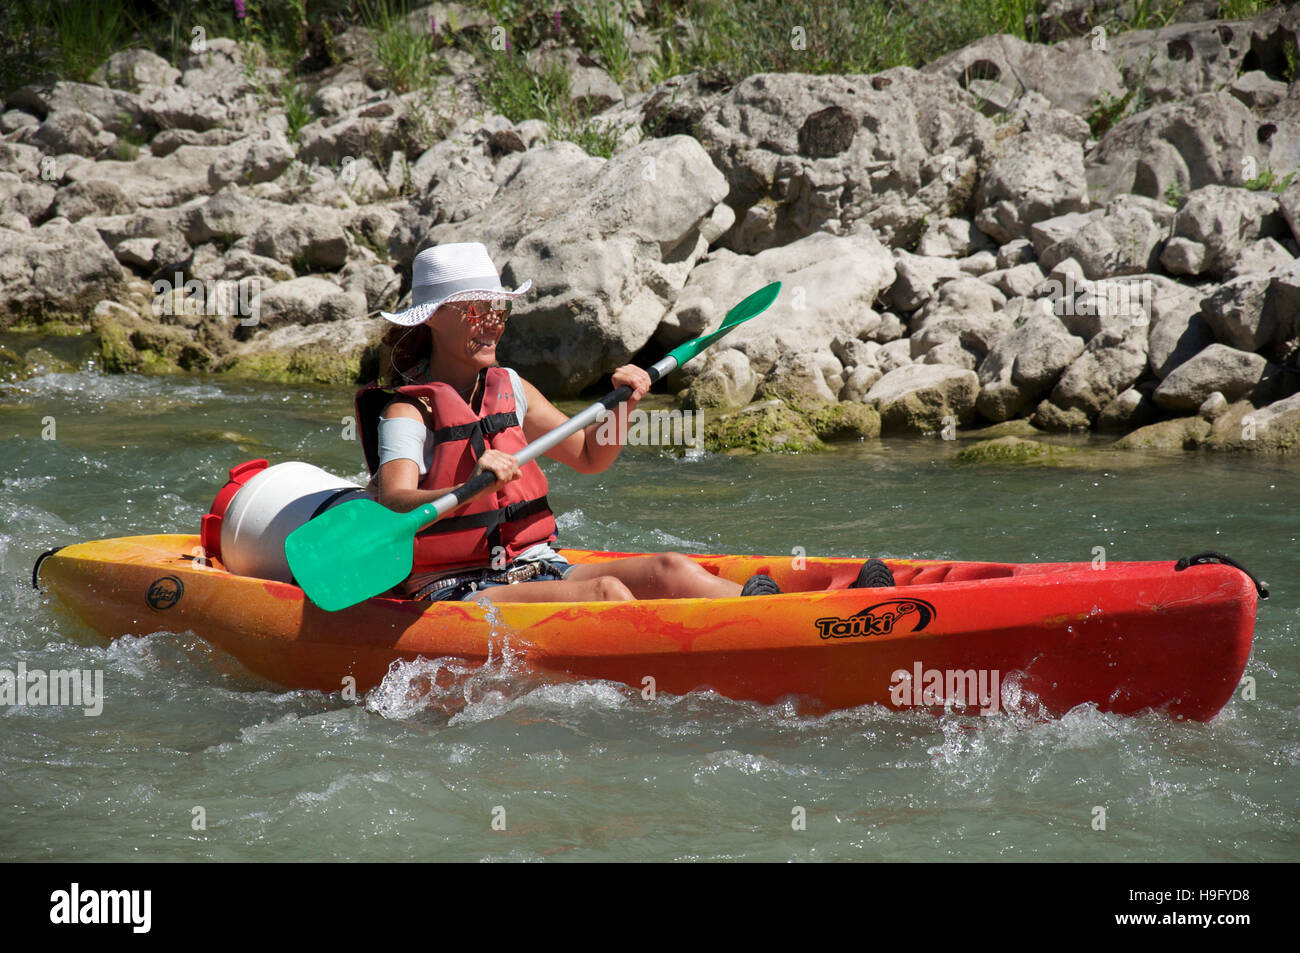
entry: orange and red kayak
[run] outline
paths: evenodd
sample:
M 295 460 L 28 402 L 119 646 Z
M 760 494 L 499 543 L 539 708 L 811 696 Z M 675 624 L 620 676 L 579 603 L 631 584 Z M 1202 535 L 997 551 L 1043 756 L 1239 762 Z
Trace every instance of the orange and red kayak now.
M 805 712 L 869 705 L 997 710 L 996 690 L 1010 685 L 1054 715 L 1085 703 L 1119 714 L 1158 708 L 1183 719 L 1209 720 L 1226 704 L 1238 684 L 1250 653 L 1258 596 L 1251 578 L 1237 568 L 1212 562 L 1177 568 L 1175 562 L 1017 564 L 887 559 L 897 586 L 878 589 L 848 589 L 862 562 L 857 558 L 691 556 L 711 572 L 739 583 L 757 572 L 774 577 L 784 594 L 729 599 L 673 599 L 607 603 L 501 604 L 495 627 L 482 606 L 471 602 L 416 603 L 380 596 L 340 612 L 321 611 L 294 585 L 232 574 L 202 559 L 197 535 L 153 535 L 86 542 L 62 547 L 38 565 L 40 579 L 90 626 L 107 637 L 188 630 L 235 657 L 249 670 L 287 688 L 339 691 L 350 677 L 362 692 L 378 685 L 396 660 L 455 657 L 473 663 L 500 656 L 503 638 L 535 668 L 678 694 L 706 688 L 732 698 L 767 703 L 793 697 Z M 573 563 L 621 559 L 638 554 L 564 550 Z

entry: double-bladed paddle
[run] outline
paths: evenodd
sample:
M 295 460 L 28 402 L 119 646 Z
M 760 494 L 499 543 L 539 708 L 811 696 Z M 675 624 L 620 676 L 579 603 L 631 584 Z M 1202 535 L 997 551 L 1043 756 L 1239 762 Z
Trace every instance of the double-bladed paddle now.
M 413 539 L 417 533 L 496 483 L 496 475 L 483 471 L 449 494 L 402 514 L 371 500 L 353 500 L 325 512 L 291 533 L 285 541 L 285 556 L 297 582 L 314 603 L 328 611 L 342 610 L 390 589 L 409 576 L 413 565 Z M 731 330 L 768 309 L 782 286 L 776 281 L 755 292 L 731 309 L 716 330 L 678 346 L 647 370 L 652 383 L 689 361 Z M 597 420 L 631 396 L 632 388 L 622 386 L 514 454 L 520 465 L 530 461 Z

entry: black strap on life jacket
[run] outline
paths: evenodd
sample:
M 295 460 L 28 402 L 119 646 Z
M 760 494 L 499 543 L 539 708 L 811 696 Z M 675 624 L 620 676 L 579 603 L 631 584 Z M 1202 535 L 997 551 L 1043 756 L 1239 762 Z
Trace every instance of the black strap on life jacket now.
M 468 440 L 476 461 L 486 449 L 484 439 L 485 435 L 492 435 L 519 425 L 516 412 L 511 412 L 492 414 L 467 424 L 444 427 L 434 431 L 433 438 L 435 443 Z
M 529 500 L 520 501 L 495 509 L 457 517 L 450 517 L 442 519 L 421 531 L 420 535 L 453 532 L 462 530 L 484 528 L 488 530 L 489 535 L 496 533 L 502 524 L 521 520 L 537 513 L 550 510 L 546 495 Z

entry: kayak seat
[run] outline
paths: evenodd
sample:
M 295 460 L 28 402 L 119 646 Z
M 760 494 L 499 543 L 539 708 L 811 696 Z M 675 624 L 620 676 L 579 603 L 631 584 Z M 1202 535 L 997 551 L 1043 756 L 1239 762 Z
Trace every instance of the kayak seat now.
M 1014 567 L 1001 564 L 968 563 L 918 567 L 910 578 L 904 578 L 905 569 L 895 570 L 895 576 L 899 586 L 903 586 L 968 581 L 1009 577 L 1014 575 Z

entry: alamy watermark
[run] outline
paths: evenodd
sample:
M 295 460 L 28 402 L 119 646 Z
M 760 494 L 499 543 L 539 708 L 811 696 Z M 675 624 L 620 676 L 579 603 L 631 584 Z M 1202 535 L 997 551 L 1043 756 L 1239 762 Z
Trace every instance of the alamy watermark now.
M 1132 325 L 1136 327 L 1149 325 L 1155 286 L 1149 279 L 1109 279 L 1077 283 L 1072 272 L 1066 271 L 1063 281 L 1054 277 L 1045 281 L 1039 290 L 1044 311 L 1059 316 L 1116 317 L 1129 317 Z
M 165 279 L 154 280 L 152 288 L 154 296 L 151 308 L 155 317 L 179 315 L 239 318 L 242 326 L 256 325 L 260 322 L 261 278 L 256 276 L 235 280 L 214 279 L 205 282 L 192 278 L 187 281 L 182 273 L 176 272 L 173 280 Z
M 618 444 L 618 433 L 623 432 L 626 436 L 625 444 L 631 446 L 679 446 L 702 451 L 704 444 L 703 412 L 696 410 L 658 410 L 646 411 L 639 408 L 629 413 L 625 404 L 621 404 L 616 412 L 607 412 L 598 425 L 595 435 L 597 445 L 606 446 Z
M 979 669 L 953 670 L 925 669 L 918 660 L 911 671 L 900 669 L 891 674 L 890 699 L 898 708 L 950 706 L 965 708 L 977 706 L 981 715 L 997 713 L 1000 703 L 1000 670 Z
M 25 662 L 19 662 L 16 671 L 0 667 L 0 706 L 55 706 L 82 707 L 84 715 L 93 717 L 101 714 L 103 709 L 103 670 L 56 669 L 52 670 L 28 669 Z

